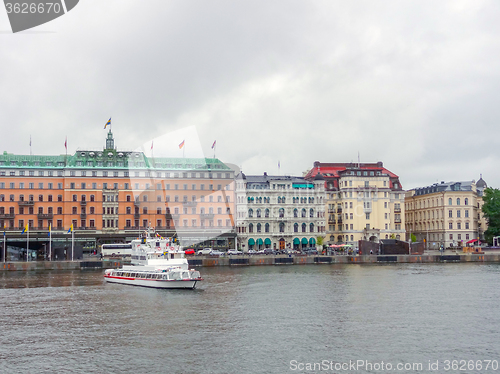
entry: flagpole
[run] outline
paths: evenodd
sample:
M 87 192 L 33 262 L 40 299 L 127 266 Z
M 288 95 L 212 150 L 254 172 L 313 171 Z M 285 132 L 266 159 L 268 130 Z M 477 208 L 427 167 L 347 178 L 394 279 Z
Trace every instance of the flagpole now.
M 72 231 L 72 261 L 74 261 L 74 228 Z
M 27 230 L 27 262 L 29 262 L 29 224 L 26 226 L 28 227 Z
M 3 245 L 4 257 L 4 261 L 3 261 L 5 264 L 6 260 L 6 239 L 5 224 L 4 226 L 4 233 L 3 237 L 4 236 Z
M 51 261 L 51 225 L 49 225 L 49 261 Z

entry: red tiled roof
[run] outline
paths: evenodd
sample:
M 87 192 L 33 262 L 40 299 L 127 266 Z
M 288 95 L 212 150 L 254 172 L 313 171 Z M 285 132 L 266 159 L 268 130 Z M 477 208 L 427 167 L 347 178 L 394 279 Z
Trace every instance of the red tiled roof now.
M 339 172 L 343 171 L 347 169 L 354 168 L 361 170 L 379 171 L 384 174 L 388 174 L 392 178 L 398 178 L 398 176 L 387 169 L 378 165 L 380 164 L 374 163 L 369 164 L 365 163 L 361 163 L 358 168 L 358 164 L 348 163 L 315 163 L 315 166 L 307 174 L 305 178 L 308 179 L 313 178 L 320 172 L 324 178 L 328 178 L 339 177 Z

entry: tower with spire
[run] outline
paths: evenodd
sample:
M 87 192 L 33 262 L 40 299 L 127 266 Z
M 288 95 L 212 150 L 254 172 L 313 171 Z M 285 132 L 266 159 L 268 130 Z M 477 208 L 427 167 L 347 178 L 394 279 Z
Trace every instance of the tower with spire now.
M 114 140 L 113 135 L 111 129 L 110 129 L 107 135 L 106 144 L 105 150 L 114 150 Z

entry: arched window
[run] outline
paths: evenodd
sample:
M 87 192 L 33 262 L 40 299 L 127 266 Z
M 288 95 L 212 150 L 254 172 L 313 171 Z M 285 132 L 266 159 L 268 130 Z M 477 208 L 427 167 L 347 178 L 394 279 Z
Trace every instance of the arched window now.
M 459 207 L 460 203 L 460 198 L 457 198 L 457 204 Z
M 310 232 L 314 232 L 314 224 L 312 223 L 310 223 Z
M 468 198 L 465 198 L 464 200 L 464 204 L 467 205 L 468 205 Z
M 249 233 L 253 233 L 253 225 L 254 224 L 250 223 L 248 229 L 249 227 Z
M 305 218 L 306 216 L 306 210 L 304 207 L 302 210 L 302 218 Z
M 269 218 L 270 211 L 268 211 L 270 210 L 266 208 L 265 213 L 265 218 Z
M 313 218 L 314 216 L 314 209 L 311 208 L 309 214 L 310 218 Z
M 261 225 L 259 222 L 257 225 L 257 232 L 260 233 L 261 231 Z
M 286 201 L 285 197 L 282 197 L 282 203 L 285 203 Z
M 248 217 L 251 218 L 253 217 L 253 209 L 249 209 L 248 212 Z
M 279 211 L 279 217 L 281 218 L 285 217 L 284 216 L 285 211 L 284 208 L 280 208 Z
M 277 200 L 278 204 L 282 203 L 281 202 L 281 197 L 278 197 Z
M 302 232 L 306 232 L 307 225 L 305 224 L 307 223 L 303 223 L 302 226 Z
M 265 226 L 265 232 L 268 233 L 269 233 L 270 227 L 269 223 L 266 223 Z
M 294 227 L 294 232 L 298 232 L 298 227 L 299 227 L 297 222 L 296 224 L 295 222 Z
M 285 223 L 281 222 L 279 224 L 279 232 L 283 233 L 285 230 Z
M 257 209 L 256 213 L 256 217 L 259 218 L 261 217 L 261 210 L 259 209 Z
M 452 205 L 452 198 L 449 198 L 449 205 Z
M 297 218 L 298 216 L 298 209 L 295 208 L 294 211 L 294 218 Z

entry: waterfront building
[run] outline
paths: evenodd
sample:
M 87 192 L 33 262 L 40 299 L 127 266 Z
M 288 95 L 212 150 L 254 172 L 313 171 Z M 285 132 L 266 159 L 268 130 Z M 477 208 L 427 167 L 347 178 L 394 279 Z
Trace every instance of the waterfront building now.
M 238 247 L 245 251 L 271 248 L 276 250 L 283 249 L 299 249 L 309 247 L 315 247 L 319 236 L 324 236 L 325 228 L 324 181 L 321 177 L 311 180 L 293 176 L 271 176 L 266 173 L 262 175 L 246 175 L 241 172 L 236 178 L 237 217 L 236 222 L 238 238 Z
M 477 183 L 475 181 L 436 183 L 430 186 L 417 188 L 407 191 L 405 196 L 406 228 L 408 236 L 415 234 L 417 241 L 426 242 L 427 249 L 438 249 L 442 244 L 446 247 L 457 247 L 470 245 L 478 239 L 484 241 L 484 232 L 487 228 L 487 223 L 482 211 L 483 200 L 482 198 L 484 190 L 487 186 L 486 182 L 481 178 Z
M 378 242 L 382 239 L 405 239 L 404 212 L 404 193 L 398 176 L 385 168 L 382 162 L 372 163 L 323 163 L 316 161 L 312 169 L 305 174 L 305 180 L 314 180 L 318 174 L 325 179 L 327 220 L 326 233 L 326 239 L 329 244 L 339 243 L 350 244 L 356 247 L 359 240 L 365 240 Z
M 234 171 L 216 158 L 154 158 L 137 151 L 121 151 L 116 149 L 112 132 L 108 130 L 105 148 L 99 151 L 89 150 L 79 150 L 71 155 L 45 156 L 41 155 L 16 155 L 5 152 L 0 155 L 0 226 L 5 227 L 9 245 L 17 241 L 26 243 L 26 234 L 22 234 L 23 228 L 28 225 L 33 246 L 38 249 L 47 244 L 49 225 L 56 245 L 68 247 L 68 230 L 72 227 L 79 247 L 91 249 L 105 242 L 128 242 L 149 226 L 153 226 L 161 236 L 177 238 L 182 245 L 210 246 L 223 249 L 235 247 L 234 212 L 235 208 Z

